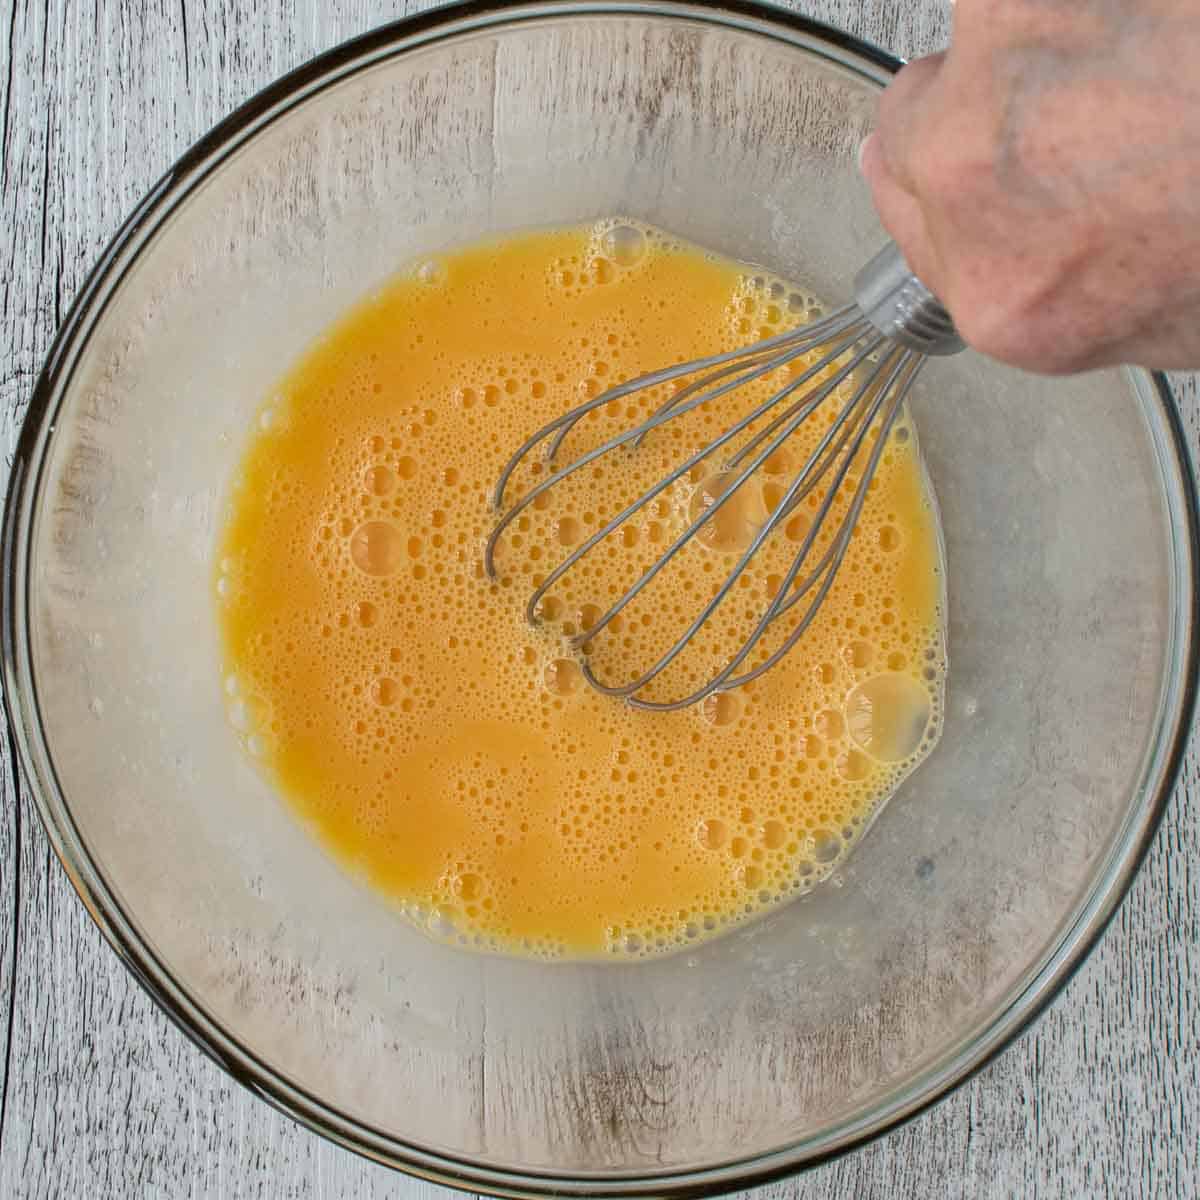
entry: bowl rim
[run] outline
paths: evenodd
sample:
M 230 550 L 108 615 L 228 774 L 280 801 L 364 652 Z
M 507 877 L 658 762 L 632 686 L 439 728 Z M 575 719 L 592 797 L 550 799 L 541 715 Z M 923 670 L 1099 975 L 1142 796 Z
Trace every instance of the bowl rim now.
M 466 0 L 391 22 L 324 52 L 264 88 L 190 147 L 150 190 L 114 235 L 81 287 L 46 356 L 20 430 L 5 500 L 1 555 L 0 627 L 5 718 L 22 771 L 16 774 L 18 813 L 22 780 L 27 784 L 52 847 L 85 907 L 131 973 L 173 1022 L 194 1044 L 248 1089 L 306 1127 L 361 1155 L 436 1183 L 497 1195 L 698 1196 L 761 1184 L 838 1157 L 899 1126 L 941 1099 L 1002 1052 L 1054 999 L 1094 947 L 1128 890 L 1150 846 L 1180 772 L 1195 704 L 1200 657 L 1197 565 L 1200 560 L 1200 514 L 1190 452 L 1170 385 L 1162 373 L 1130 368 L 1130 383 L 1148 406 L 1156 403 L 1163 428 L 1151 428 L 1164 478 L 1176 607 L 1171 635 L 1178 648 L 1160 696 L 1156 734 L 1126 819 L 1088 890 L 1054 940 L 984 1027 L 949 1047 L 896 1094 L 814 1137 L 746 1158 L 661 1171 L 567 1172 L 493 1165 L 411 1144 L 354 1119 L 290 1082 L 222 1027 L 174 978 L 92 858 L 59 784 L 41 715 L 29 637 L 31 541 L 56 419 L 88 341 L 118 287 L 171 213 L 234 152 L 287 111 L 373 64 L 465 34 L 555 18 L 636 16 L 688 20 L 761 35 L 835 63 L 883 86 L 903 62 L 853 35 L 790 11 L 747 0 Z

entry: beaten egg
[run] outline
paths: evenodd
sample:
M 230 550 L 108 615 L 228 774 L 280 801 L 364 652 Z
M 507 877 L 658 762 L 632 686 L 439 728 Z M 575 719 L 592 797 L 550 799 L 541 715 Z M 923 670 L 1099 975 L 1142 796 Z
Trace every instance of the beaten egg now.
M 588 688 L 570 639 L 588 630 L 635 576 L 719 498 L 727 480 L 716 462 L 686 474 L 549 591 L 532 626 L 523 605 L 554 564 L 678 460 L 779 386 L 766 379 L 599 465 L 530 508 L 502 539 L 497 579 L 482 571 L 481 549 L 497 518 L 489 505 L 499 470 L 531 431 L 620 380 L 786 330 L 820 309 L 805 290 L 631 221 L 612 220 L 581 227 L 511 235 L 416 263 L 349 313 L 289 372 L 261 410 L 230 495 L 215 577 L 228 713 L 248 752 L 327 849 L 433 936 L 471 947 L 541 957 L 643 957 L 695 944 L 807 891 L 835 870 L 899 782 L 928 754 L 938 738 L 946 666 L 941 552 L 936 513 L 908 412 L 892 426 L 838 576 L 799 645 L 757 681 L 678 712 L 638 711 Z M 584 648 L 600 677 L 633 677 L 669 645 L 735 564 L 839 409 L 846 385 L 708 522 L 646 595 Z M 721 613 L 661 684 L 687 687 L 723 664 L 810 531 L 820 491 L 788 517 L 737 583 L 729 613 Z M 607 405 L 578 431 L 581 449 L 646 416 L 653 397 Z M 814 545 L 819 554 L 837 527 L 833 519 Z

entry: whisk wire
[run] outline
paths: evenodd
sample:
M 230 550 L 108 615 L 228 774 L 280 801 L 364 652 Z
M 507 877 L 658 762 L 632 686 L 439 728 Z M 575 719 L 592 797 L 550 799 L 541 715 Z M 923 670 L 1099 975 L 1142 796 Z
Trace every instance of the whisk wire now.
M 781 433 L 745 467 L 737 475 L 715 501 L 693 520 L 671 545 L 594 625 L 590 630 L 574 639 L 577 646 L 592 639 L 637 596 L 737 491 L 786 441 L 817 406 L 865 360 L 884 341 L 880 336 L 870 341 L 833 375 L 813 391 Z M 756 534 L 723 584 L 685 631 L 648 671 L 630 683 L 615 686 L 604 684 L 585 661 L 583 670 L 589 684 L 607 695 L 630 697 L 668 667 L 712 616 L 774 528 L 774 522 L 768 521 Z M 804 376 L 779 390 L 768 404 L 777 402 L 803 384 Z M 702 457 L 707 457 L 718 444 L 711 443 Z M 843 411 L 847 412 L 858 400 L 851 400 Z M 762 416 L 763 405 L 752 416 Z
M 853 305 L 847 305 L 836 310 L 815 324 L 767 339 L 751 346 L 716 357 L 727 359 L 743 356 L 751 363 L 773 356 L 777 348 L 786 342 L 788 348 L 804 352 L 810 351 L 816 346 L 841 338 L 850 331 L 874 332 Z M 700 389 L 716 379 L 715 372 L 666 400 L 658 411 L 669 409 L 682 402 L 692 391 Z M 706 369 L 705 359 L 689 365 L 696 369 Z M 735 362 L 725 370 L 739 370 L 742 364 Z M 643 435 L 633 444 L 638 448 L 644 439 Z
M 505 531 L 531 505 L 564 480 L 620 447 L 642 448 L 648 436 L 666 424 L 819 350 L 821 356 L 645 491 L 594 532 L 536 584 L 525 612 L 535 622 L 549 590 L 593 549 L 701 463 L 734 445 L 719 469 L 724 479 L 703 511 L 688 519 L 686 528 L 594 624 L 572 637 L 572 645 L 585 648 L 656 578 L 661 571 L 856 371 L 861 375 L 782 495 L 773 503 L 732 570 L 690 625 L 651 668 L 625 684 L 608 684 L 597 677 L 594 658 L 584 657 L 580 668 L 591 687 L 645 710 L 674 711 L 757 679 L 789 652 L 815 619 L 845 557 L 889 437 L 927 355 L 955 354 L 964 347 L 946 310 L 911 271 L 895 244 L 888 244 L 854 278 L 854 302 L 804 326 L 744 347 L 658 370 L 620 384 L 580 404 L 532 434 L 505 465 L 493 493 L 493 505 L 501 515 L 484 548 L 484 565 L 489 578 L 496 578 L 496 550 Z M 783 577 L 773 584 L 765 610 L 755 618 L 749 635 L 719 669 L 689 695 L 675 700 L 653 700 L 640 693 L 671 666 L 724 602 L 761 548 L 806 500 L 814 508 L 802 537 L 788 526 L 787 536 L 800 542 Z M 553 465 L 567 439 L 585 417 L 639 393 L 639 408 L 660 388 L 684 381 L 643 420 L 557 468 Z M 504 512 L 505 494 L 519 465 L 544 443 L 551 471 Z M 747 668 L 769 628 L 789 612 L 793 622 L 774 649 Z M 849 481 L 854 490 L 832 535 L 833 512 Z M 826 538 L 829 544 L 818 555 L 817 544 Z M 818 487 L 825 489 L 819 501 L 812 500 Z
M 846 305 L 811 325 L 779 334 L 756 344 L 647 373 L 615 386 L 575 407 L 544 425 L 527 439 L 509 459 L 499 478 L 493 494 L 492 508 L 502 511 L 504 494 L 515 470 L 532 449 L 551 435 L 555 435 L 547 452 L 547 460 L 554 461 L 564 439 L 579 422 L 593 411 L 637 392 L 649 390 L 688 375 L 729 364 L 728 371 L 698 381 L 669 399 L 640 427 L 621 439 L 640 445 L 659 417 L 682 402 L 694 392 L 728 374 L 776 357 L 776 350 L 788 353 L 776 366 L 788 362 L 817 345 L 839 336 L 853 325 L 866 326 L 854 305 Z M 709 395 L 704 402 L 718 397 Z
M 692 397 L 686 404 L 670 409 L 665 406 L 640 425 L 615 436 L 577 458 L 535 486 L 501 517 L 488 539 L 484 551 L 484 567 L 489 578 L 495 578 L 495 551 L 501 537 L 514 520 L 543 494 L 573 474 L 617 448 L 640 440 L 671 419 L 681 416 L 789 363 L 807 352 L 807 347 L 793 345 L 774 355 L 738 379 L 724 384 L 708 393 Z M 542 583 L 525 608 L 529 620 L 536 619 L 539 604 L 546 591 L 582 557 L 613 530 L 693 467 L 736 436 L 762 414 L 750 413 L 714 442 L 707 445 L 589 538 Z M 499 480 L 493 502 L 498 509 L 502 504 L 504 490 L 521 460 L 553 431 L 567 424 L 572 425 L 589 412 L 612 400 L 615 393 L 650 386 L 647 381 L 665 373 L 657 372 L 623 384 L 584 403 L 549 424 L 527 440 L 507 464 Z M 821 364 L 805 371 L 777 396 L 790 394 L 825 366 Z M 857 333 L 845 339 L 830 354 L 835 357 L 851 347 L 862 334 Z
M 782 519 L 786 519 L 818 486 L 831 468 L 837 461 L 847 443 L 857 432 L 869 410 L 868 402 L 871 392 L 885 366 L 894 360 L 898 350 L 894 347 L 884 358 L 878 361 L 870 373 L 863 381 L 852 402 L 835 420 L 798 473 L 802 485 L 789 500 L 781 501 L 779 507 Z
M 618 513 L 591 535 L 551 572 L 534 591 L 526 606 L 527 620 L 536 620 L 545 595 L 579 560 L 629 519 L 705 459 L 733 439 L 758 417 L 753 412 L 735 424 L 720 437 L 686 459 L 665 477 Z M 741 386 L 744 379 L 691 401 L 687 407 L 663 412 L 647 421 L 634 432 L 635 439 L 657 428 L 673 417 L 683 415 L 692 408 L 718 397 L 733 386 Z M 555 475 L 537 490 L 543 490 L 601 455 L 595 454 L 577 460 Z M 770 369 L 786 364 L 803 351 L 788 351 Z M 610 622 L 615 613 L 611 611 L 594 626 L 597 632 Z M 788 389 L 800 386 L 813 372 L 805 372 Z M 636 595 L 635 591 L 627 595 L 626 603 Z M 525 499 L 531 501 L 536 495 L 532 493 Z M 765 374 L 765 368 L 758 371 L 755 375 Z M 846 348 L 854 344 L 847 339 Z M 520 505 L 510 517 L 520 510 Z
M 503 515 L 489 538 L 485 551 L 485 563 L 489 576 L 494 576 L 494 549 L 507 526 L 542 494 L 569 476 L 620 446 L 638 441 L 673 417 L 684 415 L 703 404 L 719 398 L 731 390 L 789 362 L 803 353 L 803 349 L 790 349 L 773 361 L 707 394 L 693 397 L 686 405 L 672 410 L 665 406 L 640 425 L 615 436 L 577 458 L 534 487 Z M 553 432 L 569 431 L 584 416 L 637 387 L 652 386 L 644 382 L 651 376 L 642 376 L 592 398 L 549 423 L 523 443 L 504 468 L 493 497 L 493 508 L 502 510 L 504 493 L 513 473 L 527 454 Z M 550 450 L 559 445 L 561 438 L 556 436 Z
M 778 449 L 789 434 L 783 434 L 758 460 L 736 477 L 702 513 L 695 517 L 656 561 L 586 633 L 575 638 L 576 646 L 581 645 L 603 630 L 622 609 L 641 592 L 703 525 L 717 514 L 749 476 Z M 607 523 L 570 557 L 542 584 L 537 600 L 593 546 L 614 532 L 635 512 L 641 509 L 663 490 L 662 485 L 670 486 L 721 448 L 761 415 L 761 408 L 733 426 L 723 435 L 692 455 L 666 477 Z M 869 348 L 856 355 L 832 380 L 825 383 L 804 402 L 806 410 L 795 419 L 802 420 L 871 352 Z M 774 404 L 801 387 L 816 372 L 813 368 L 781 388 L 766 404 Z M 850 350 L 854 344 L 848 340 L 843 349 Z
M 906 350 L 893 376 L 893 382 L 903 368 L 907 370 L 883 418 L 879 439 L 873 448 L 868 466 L 835 541 L 838 548 L 836 561 L 825 575 L 821 586 L 805 613 L 776 650 L 751 670 L 739 676 L 725 678 L 697 695 L 692 703 L 716 690 L 729 690 L 753 681 L 775 666 L 794 646 L 810 626 L 835 579 L 838 567 L 846 551 L 863 504 L 871 476 L 876 468 L 889 432 L 901 410 L 908 393 L 925 360 L 923 356 Z M 802 598 L 803 593 L 793 591 L 768 619 L 774 621 Z M 662 707 L 651 702 L 633 701 L 640 707 Z M 758 639 L 753 634 L 747 644 L 751 650 Z M 884 396 L 893 384 L 889 382 L 880 390 Z M 779 597 L 786 595 L 786 583 L 780 587 Z
M 629 702 L 638 709 L 656 711 L 676 711 L 701 701 L 715 692 L 730 689 L 755 678 L 767 668 L 763 665 L 735 679 L 734 673 L 756 647 L 769 626 L 787 606 L 801 597 L 788 594 L 814 543 L 823 518 L 876 417 L 890 387 L 901 369 L 905 351 L 896 351 L 879 363 L 871 378 L 875 382 L 884 366 L 899 357 L 887 382 L 875 392 L 876 399 L 866 406 L 865 419 L 858 422 L 859 432 L 853 446 L 814 520 L 811 528 L 773 599 L 753 630 L 727 664 L 692 694 L 673 701 L 653 701 L 630 695 Z M 818 577 L 822 581 L 803 619 L 803 628 L 788 635 L 786 649 L 790 648 L 811 622 L 831 586 L 853 531 L 853 522 L 844 523 L 825 558 L 833 560 L 822 576 L 820 567 L 809 577 L 805 592 Z M 869 384 L 857 392 L 851 404 L 858 406 L 869 393 Z M 804 478 L 802 472 L 793 483 L 790 490 L 798 488 Z M 765 527 L 758 534 L 764 540 L 772 532 Z M 865 496 L 865 483 L 860 483 L 860 492 Z
M 891 397 L 882 417 L 878 435 L 842 524 L 827 553 L 831 555 L 840 541 L 840 531 L 844 529 L 847 544 L 859 516 L 886 440 L 903 403 L 903 399 L 911 385 L 911 377 L 905 375 L 899 398 Z M 858 427 L 860 431 L 837 476 L 829 488 L 824 501 L 814 516 L 810 532 L 822 526 L 834 496 L 838 494 L 851 466 L 860 452 L 866 432 L 879 416 L 880 409 L 878 403 L 872 405 Z M 894 369 L 878 389 L 884 395 L 907 370 L 914 378 L 923 361 L 909 351 L 896 348 L 889 357 Z M 782 585 L 779 593 L 787 597 L 780 606 L 779 615 L 791 608 L 803 595 L 809 585 L 811 577 L 793 586 L 790 596 Z M 816 483 L 805 483 L 791 503 L 793 508 L 805 498 Z M 822 473 L 828 469 L 827 465 L 821 468 Z
M 633 695 L 660 674 L 680 654 L 728 595 L 738 578 L 795 504 L 795 497 L 804 484 L 805 472 L 803 468 L 786 491 L 775 511 L 758 531 L 724 583 L 692 625 L 647 672 L 633 683 L 615 687 L 602 684 L 588 662 L 582 668 L 589 683 L 606 694 L 628 698 L 635 707 L 665 711 L 686 707 L 717 691 L 753 649 L 777 613 L 781 600 L 812 548 L 819 525 L 819 514 L 795 559 L 793 567 L 763 616 L 739 652 L 722 669 L 697 691 L 681 700 L 668 702 L 644 700 Z M 885 355 L 884 360 L 876 363 L 867 378 L 843 408 L 810 457 L 809 466 L 817 460 L 847 421 L 851 421 L 849 430 L 869 427 L 874 411 L 869 404 L 864 407 L 867 420 L 863 421 L 864 398 L 891 358 Z M 775 442 L 746 469 L 750 474 L 776 450 Z M 818 577 L 836 548 L 832 546 L 806 585 Z M 779 437 L 778 444 L 785 442 L 795 430 L 790 426 Z M 868 345 L 858 361 L 874 350 L 881 338 Z M 798 415 L 798 422 L 808 418 L 806 412 Z M 857 366 L 856 362 L 848 366 L 847 374 Z M 835 378 L 831 383 L 835 387 L 842 379 Z

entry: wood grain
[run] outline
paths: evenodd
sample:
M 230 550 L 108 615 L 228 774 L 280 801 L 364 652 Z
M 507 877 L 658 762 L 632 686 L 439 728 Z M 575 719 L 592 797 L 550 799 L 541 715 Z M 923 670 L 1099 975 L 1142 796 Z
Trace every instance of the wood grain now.
M 365 1198 L 441 1191 L 364 1162 L 295 1126 L 234 1083 L 192 1047 L 143 994 L 101 939 L 53 857 L 34 811 L 4 759 L 0 769 L 0 1196 Z M 1200 829 L 1200 758 L 1192 751 L 1166 821 L 1137 883 L 1101 945 L 1048 1015 L 997 1062 L 934 1110 L 868 1149 L 764 1193 L 779 1197 L 1186 1196 L 1196 1194 L 1200 1123 Z M 190 142 L 257 89 L 322 49 L 418 6 L 371 0 L 281 0 L 269 6 L 242 0 L 0 0 L 0 435 L 6 463 L 48 342 L 91 262 L 144 191 Z M 946 44 L 949 6 L 940 0 L 818 0 L 799 7 L 908 56 Z M 1174 379 L 1193 451 L 1200 445 L 1200 388 L 1194 375 Z

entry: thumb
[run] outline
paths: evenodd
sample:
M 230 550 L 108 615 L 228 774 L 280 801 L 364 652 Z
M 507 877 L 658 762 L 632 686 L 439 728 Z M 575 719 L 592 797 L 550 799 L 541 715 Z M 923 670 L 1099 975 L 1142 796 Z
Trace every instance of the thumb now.
M 883 227 L 899 247 L 911 269 L 930 289 L 939 294 L 940 271 L 924 212 L 918 200 L 895 176 L 885 158 L 878 133 L 871 133 L 865 140 L 859 150 L 860 169 L 870 189 L 874 205 Z
M 914 194 L 919 195 L 919 165 L 922 149 L 928 146 L 928 131 L 934 123 L 929 119 L 929 110 L 937 102 L 938 84 L 942 77 L 946 54 L 938 53 L 910 62 L 899 71 L 880 97 L 875 124 L 875 133 L 884 159 L 891 173 L 901 185 Z

